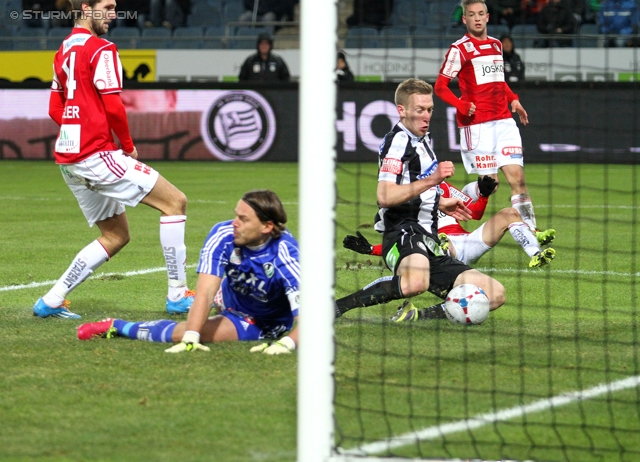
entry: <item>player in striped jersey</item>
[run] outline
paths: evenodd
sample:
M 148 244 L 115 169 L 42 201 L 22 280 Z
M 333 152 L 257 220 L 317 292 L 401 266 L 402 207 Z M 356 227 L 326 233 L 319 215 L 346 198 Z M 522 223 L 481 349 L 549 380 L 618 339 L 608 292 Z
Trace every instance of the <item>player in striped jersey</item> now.
M 427 291 L 443 298 L 455 286 L 466 283 L 471 283 L 483 289 L 488 296 L 491 310 L 499 308 L 505 301 L 504 287 L 499 282 L 444 253 L 437 235 L 437 215 L 439 211 L 458 219 L 465 220 L 471 218 L 471 212 L 459 198 L 442 198 L 438 186 L 444 179 L 453 176 L 455 168 L 452 162 L 439 163 L 430 145 L 428 130 L 433 110 L 433 87 L 420 79 L 407 79 L 396 88 L 395 100 L 400 120 L 385 137 L 380 147 L 377 197 L 379 212 L 376 218 L 375 229 L 383 234 L 382 255 L 393 276 L 378 279 L 361 290 L 335 301 L 336 318 L 354 308 L 370 306 L 417 295 Z
M 123 73 L 116 45 L 101 38 L 108 30 L 111 22 L 115 17 L 116 0 L 71 0 L 72 9 L 78 16 L 72 30 L 62 43 L 54 58 L 49 114 L 60 127 L 54 150 L 55 162 L 59 165 L 63 178 L 74 195 L 89 225 L 98 227 L 101 235 L 78 253 L 61 277 L 47 294 L 37 300 L 33 308 L 33 314 L 42 318 L 51 317 L 78 319 L 79 315 L 70 311 L 66 296 L 85 280 L 99 267 L 120 251 L 130 241 L 129 226 L 124 207 L 142 203 L 160 211 L 160 242 L 164 254 L 168 279 L 168 291 L 165 307 L 170 314 L 186 313 L 195 298 L 187 286 L 185 232 L 187 197 L 152 168 L 137 160 L 138 153 L 130 135 L 126 112 L 120 96 L 122 89 Z M 115 144 L 112 132 L 116 134 L 120 143 L 120 148 Z
M 210 349 L 200 343 L 231 341 L 251 341 L 264 339 L 268 341 L 252 348 L 252 352 L 271 354 L 289 353 L 295 349 L 298 339 L 298 329 L 294 325 L 299 309 L 299 283 L 300 273 L 297 242 L 285 227 L 287 216 L 279 199 L 273 191 L 255 190 L 245 194 L 235 208 L 235 219 L 216 224 L 204 242 L 200 257 L 196 295 L 186 322 L 178 323 L 166 320 L 137 323 L 111 319 L 79 326 L 78 336 L 82 341 L 97 336 L 124 336 L 134 339 L 158 342 L 180 342 L 165 351 L 172 353 Z M 209 317 L 212 306 L 216 307 L 217 315 Z

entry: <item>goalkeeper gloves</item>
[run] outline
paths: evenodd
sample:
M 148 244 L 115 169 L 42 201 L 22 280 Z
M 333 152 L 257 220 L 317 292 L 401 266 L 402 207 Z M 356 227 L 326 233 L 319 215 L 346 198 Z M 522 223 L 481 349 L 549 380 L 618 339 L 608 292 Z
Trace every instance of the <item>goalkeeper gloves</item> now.
M 478 177 L 477 183 L 478 183 L 479 194 L 484 197 L 488 197 L 494 192 L 498 185 L 498 182 L 490 176 L 486 175 L 482 177 Z
M 263 343 L 259 345 L 252 347 L 250 350 L 251 353 L 262 353 L 272 355 L 288 354 L 296 348 L 295 342 L 288 336 L 285 336 L 274 342 L 270 343 Z
M 181 342 L 165 350 L 165 352 L 170 353 L 178 353 L 186 351 L 195 351 L 199 350 L 204 351 L 210 351 L 210 348 L 204 345 L 200 344 L 200 333 L 193 331 L 186 331 L 184 334 Z
M 344 248 L 352 250 L 358 253 L 368 255 L 372 254 L 373 247 L 363 235 L 357 230 L 357 236 L 348 235 L 344 238 L 343 243 Z

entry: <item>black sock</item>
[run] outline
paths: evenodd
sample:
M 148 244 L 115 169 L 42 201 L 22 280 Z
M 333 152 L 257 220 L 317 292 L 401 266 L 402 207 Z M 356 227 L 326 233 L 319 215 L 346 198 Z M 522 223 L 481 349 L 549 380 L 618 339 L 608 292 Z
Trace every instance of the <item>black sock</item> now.
M 446 315 L 444 311 L 444 303 L 439 304 L 435 305 L 422 309 L 418 309 L 418 319 L 447 319 Z
M 354 308 L 370 306 L 379 304 L 403 298 L 403 295 L 400 286 L 400 276 L 394 276 L 390 278 L 388 277 L 381 278 L 375 281 L 356 293 L 347 296 L 340 299 L 335 302 L 336 316 L 337 317 Z

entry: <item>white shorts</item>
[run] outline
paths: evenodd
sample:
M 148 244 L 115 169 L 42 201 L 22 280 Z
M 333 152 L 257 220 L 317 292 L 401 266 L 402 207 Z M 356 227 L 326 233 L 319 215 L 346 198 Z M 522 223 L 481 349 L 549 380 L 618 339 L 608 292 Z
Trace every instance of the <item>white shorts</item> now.
M 515 120 L 511 118 L 477 124 L 460 128 L 460 135 L 461 155 L 466 171 L 470 174 L 475 173 L 480 175 L 495 174 L 505 165 L 518 165 L 523 166 L 523 153 L 521 137 Z
M 456 253 L 455 258 L 465 264 L 470 265 L 475 263 L 487 252 L 491 249 L 482 239 L 482 234 L 485 223 L 484 223 L 477 229 L 469 234 L 447 235 L 451 245 L 452 245 Z
M 99 152 L 78 163 L 60 165 L 60 169 L 65 181 L 75 196 L 86 219 L 91 227 L 97 222 L 120 214 L 125 211 L 125 205 L 135 207 L 154 187 L 159 176 L 158 172 L 145 164 L 123 154 L 122 150 Z

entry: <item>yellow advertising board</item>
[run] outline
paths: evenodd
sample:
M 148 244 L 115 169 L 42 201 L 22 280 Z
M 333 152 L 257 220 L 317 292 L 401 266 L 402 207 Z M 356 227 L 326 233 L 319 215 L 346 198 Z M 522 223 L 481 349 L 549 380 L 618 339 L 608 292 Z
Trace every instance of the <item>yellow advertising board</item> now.
M 51 81 L 53 73 L 53 59 L 56 51 L 9 51 L 0 53 L 0 79 L 5 79 L 15 82 L 20 82 L 30 78 L 34 78 L 44 81 Z M 125 78 L 148 82 L 154 82 L 156 73 L 156 50 L 120 50 L 119 53 L 125 74 Z

